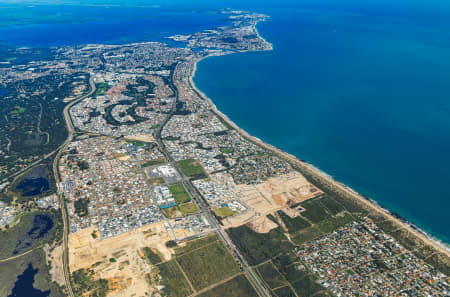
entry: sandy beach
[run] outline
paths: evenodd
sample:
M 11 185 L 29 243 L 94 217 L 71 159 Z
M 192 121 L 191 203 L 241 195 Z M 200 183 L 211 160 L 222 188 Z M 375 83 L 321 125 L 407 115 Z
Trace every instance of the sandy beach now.
M 205 58 L 195 60 L 192 72 L 189 79 L 192 88 L 205 100 L 211 105 L 212 110 L 228 124 L 239 132 L 243 136 L 265 148 L 272 151 L 286 160 L 312 175 L 326 181 L 334 187 L 344 192 L 358 201 L 369 209 L 379 214 L 392 221 L 406 230 L 422 241 L 427 245 L 431 246 L 436 250 L 450 257 L 450 248 L 443 243 L 438 242 L 431 237 L 423 234 L 414 229 L 379 206 L 371 202 L 349 187 L 337 181 L 331 176 L 321 171 L 312 165 L 300 160 L 296 157 L 260 140 L 260 139 L 249 134 L 238 126 L 219 110 L 210 98 L 209 98 L 200 90 L 196 86 L 193 79 L 197 70 L 197 63 Z M 272 45 L 266 50 L 272 50 Z M 422 232 L 426 234 L 423 230 Z

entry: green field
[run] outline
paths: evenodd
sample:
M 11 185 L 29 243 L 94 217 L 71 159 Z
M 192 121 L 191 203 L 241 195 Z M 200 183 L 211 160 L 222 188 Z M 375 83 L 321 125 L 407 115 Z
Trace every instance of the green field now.
M 308 241 L 315 239 L 323 235 L 330 233 L 347 224 L 355 220 L 355 217 L 347 211 L 346 211 L 344 207 L 333 198 L 326 194 L 321 196 L 301 203 L 301 204 L 306 210 L 300 213 L 300 217 L 291 218 L 282 211 L 276 212 L 286 227 L 288 232 L 291 236 L 292 242 L 297 245 L 301 245 Z
M 318 223 L 317 226 L 319 229 L 325 233 L 330 233 L 347 224 L 353 221 L 354 221 L 354 217 L 352 217 L 349 213 L 345 212 L 342 213 L 333 217 L 328 218 Z
M 204 171 L 200 164 L 195 160 L 191 159 L 188 159 L 177 162 L 177 163 L 184 174 L 189 177 L 202 178 L 206 176 Z
M 235 277 L 227 282 L 216 287 L 202 294 L 198 295 L 200 297 L 257 297 L 257 294 L 249 282 L 246 277 L 241 274 Z
M 222 242 L 216 241 L 214 243 L 207 245 L 178 257 L 177 260 L 196 290 L 201 290 L 239 272 L 240 272 L 240 267 Z
M 269 219 L 278 225 L 280 224 L 278 218 L 277 218 L 272 214 L 268 214 L 267 217 Z
M 324 291 L 324 288 L 315 282 L 313 277 L 312 277 L 308 275 L 303 278 L 291 284 L 299 297 L 309 297 L 314 295 L 320 291 Z
M 141 141 L 130 140 L 126 140 L 126 142 L 138 147 L 142 147 L 145 146 L 145 143 Z
M 218 235 L 212 234 L 205 237 L 188 241 L 185 246 L 180 246 L 175 248 L 176 256 L 180 256 L 191 251 L 202 247 L 215 242 L 219 240 L 217 236 Z
M 225 206 L 217 209 L 215 209 L 216 214 L 221 217 L 223 218 L 231 216 L 235 214 L 229 207 Z
M 267 260 L 284 251 L 292 250 L 293 246 L 284 235 L 280 227 L 274 229 L 267 233 L 256 233 L 248 227 L 244 225 L 236 228 L 229 228 L 227 231 L 233 241 L 248 261 L 250 265 L 256 265 Z
M 220 148 L 220 151 L 225 154 L 230 154 L 234 151 L 232 149 L 227 147 L 222 147 L 224 148 Z
M 323 205 L 325 205 L 331 214 L 335 215 L 344 210 L 344 207 L 340 204 L 334 199 L 329 195 L 325 194 L 320 200 Z
M 298 296 L 309 297 L 317 294 L 322 291 L 326 292 L 325 288 L 315 282 L 314 276 L 300 266 L 299 260 L 293 253 L 289 252 L 278 256 L 273 259 L 273 263 L 278 269 L 284 277 L 286 279 L 287 279 L 294 289 Z M 283 296 L 282 294 L 277 296 Z
M 266 281 L 267 285 L 272 289 L 283 286 L 283 285 L 287 285 L 287 282 L 280 272 L 277 270 L 271 262 L 268 262 L 256 268 L 264 281 Z
M 295 293 L 293 292 L 289 286 L 284 286 L 286 287 L 282 287 L 274 291 L 275 295 L 278 297 L 296 297 Z
M 164 287 L 163 292 L 165 296 L 178 297 L 184 297 L 193 293 L 188 283 L 178 265 L 175 260 L 171 260 L 158 265 L 162 279 L 161 283 Z
M 90 200 L 85 198 L 86 199 L 81 199 L 77 200 L 74 202 L 75 212 L 78 216 L 83 217 L 87 216 L 88 214 L 88 207 Z
M 96 90 L 93 97 L 96 97 L 104 94 L 104 92 L 106 92 L 109 88 L 109 87 L 108 83 L 101 83 L 96 85 Z
M 126 154 L 124 153 L 115 153 L 112 155 L 116 158 L 120 158 L 126 156 Z
M 291 237 L 293 242 L 297 245 L 300 245 L 306 242 L 317 238 L 324 234 L 324 233 L 315 227 L 309 227 L 307 228 L 302 230 L 296 233 Z
M 175 201 L 179 204 L 185 203 L 190 201 L 191 199 L 189 195 L 185 189 L 181 184 L 173 184 L 175 185 L 170 185 L 169 188 L 170 191 L 174 197 Z
M 363 207 L 361 203 L 357 202 L 356 201 L 356 200 L 352 198 L 341 197 L 335 196 L 337 195 L 327 194 L 335 200 L 341 205 L 349 212 L 352 214 L 360 214 L 365 215 L 369 212 Z
M 285 278 L 288 282 L 292 283 L 303 278 L 307 275 L 306 271 L 299 269 L 299 260 L 292 252 L 288 252 L 277 256 L 271 261 L 275 266 Z
M 163 164 L 167 161 L 163 160 L 151 160 L 147 161 L 141 164 L 142 169 L 143 168 L 157 165 L 162 164 Z
M 71 276 L 71 280 L 73 291 L 76 296 L 81 296 L 85 293 L 89 292 L 90 296 L 105 297 L 108 291 L 108 284 L 107 280 L 103 279 L 95 279 L 92 271 L 85 269 L 80 269 L 73 272 Z
M 164 184 L 165 182 L 163 178 L 162 177 L 159 177 L 155 178 L 149 179 L 149 182 L 150 186 L 154 186 Z
M 184 215 L 192 214 L 198 212 L 198 208 L 197 207 L 194 203 L 190 202 L 191 203 L 187 203 L 181 204 L 179 205 L 179 209 L 183 214 Z
M 10 115 L 14 115 L 21 114 L 25 113 L 26 109 L 26 108 L 19 106 L 15 105 L 17 106 L 14 106 L 14 109 L 9 112 Z
M 180 210 L 179 206 L 175 206 L 167 208 L 161 210 L 164 215 L 169 218 L 177 218 L 182 217 L 182 214 Z
M 314 223 L 320 222 L 322 220 L 330 216 L 325 206 L 317 199 L 313 199 L 302 203 L 301 206 L 305 208 L 307 210 L 303 212 L 300 214 Z
M 158 264 L 162 262 L 162 258 L 161 257 L 158 253 L 153 251 L 152 249 L 148 247 L 144 247 L 142 250 L 144 257 L 149 263 L 154 265 Z
M 385 232 L 388 233 L 390 233 L 395 230 L 399 228 L 400 227 L 391 220 L 385 220 L 387 219 L 383 216 L 377 215 L 369 215 L 368 217 L 373 220 L 376 225 Z
M 278 211 L 278 214 L 286 226 L 288 230 L 288 232 L 292 234 L 300 230 L 308 227 L 312 225 L 307 221 L 301 217 L 299 217 L 291 218 L 282 211 Z

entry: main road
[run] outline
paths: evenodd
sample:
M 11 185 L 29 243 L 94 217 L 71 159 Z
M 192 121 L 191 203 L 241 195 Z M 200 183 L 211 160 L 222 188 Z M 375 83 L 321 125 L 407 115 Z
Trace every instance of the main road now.
M 90 91 L 86 94 L 71 101 L 64 109 L 63 113 L 66 124 L 68 131 L 68 136 L 66 140 L 60 147 L 54 159 L 53 164 L 53 169 L 56 185 L 58 186 L 60 182 L 60 178 L 58 168 L 58 163 L 61 155 L 72 141 L 74 136 L 74 129 L 72 121 L 69 112 L 71 107 L 79 102 L 84 99 L 92 95 L 96 90 L 95 84 L 92 76 L 91 75 L 89 81 L 90 87 Z M 68 218 L 65 205 L 64 196 L 63 194 L 59 193 L 59 199 L 62 216 L 63 224 L 63 267 L 65 284 L 67 289 L 67 292 L 70 297 L 74 297 L 74 296 L 70 281 L 70 274 L 68 262 L 69 258 L 68 251 L 68 247 L 69 227 Z
M 212 209 L 208 205 L 196 188 L 193 185 L 190 179 L 182 172 L 177 163 L 167 151 L 161 135 L 164 127 L 176 111 L 177 103 L 179 99 L 177 87 L 173 83 L 173 79 L 171 79 L 173 86 L 172 88 L 175 93 L 176 101 L 171 112 L 160 125 L 154 133 L 154 137 L 159 147 L 166 158 L 169 162 L 176 170 L 181 178 L 181 182 L 200 209 L 201 213 L 206 216 L 209 222 L 220 238 L 229 249 L 231 250 L 235 257 L 239 262 L 244 272 L 248 277 L 253 286 L 258 292 L 260 296 L 266 297 L 270 297 L 271 295 L 259 277 L 249 265 L 223 229 L 217 218 L 213 213 Z
M 270 297 L 271 295 L 259 277 L 249 265 L 240 253 L 220 224 L 210 208 L 193 185 L 189 178 L 185 176 L 172 156 L 168 153 L 162 140 L 161 134 L 162 130 L 169 120 L 171 116 L 175 113 L 177 104 L 174 104 L 172 111 L 158 128 L 155 133 L 155 138 L 161 150 L 171 165 L 176 169 L 180 176 L 183 185 L 199 207 L 201 212 L 205 215 L 212 226 L 216 231 L 219 237 L 232 252 L 240 264 L 245 274 L 258 292 L 260 296 L 266 297 Z M 69 112 L 71 107 L 94 93 L 96 90 L 92 75 L 89 80 L 91 89 L 90 92 L 70 102 L 64 109 L 64 117 L 68 131 L 68 137 L 58 151 L 53 163 L 53 170 L 55 177 L 56 184 L 60 184 L 60 179 L 58 171 L 58 163 L 62 153 L 72 141 L 74 136 L 74 127 Z M 63 195 L 59 194 L 60 203 L 64 227 L 63 240 L 63 265 L 64 275 L 67 291 L 70 297 L 74 297 L 73 290 L 70 281 L 70 275 L 68 259 L 68 242 L 69 224 Z M 173 85 L 173 89 L 176 97 L 178 103 L 178 89 Z

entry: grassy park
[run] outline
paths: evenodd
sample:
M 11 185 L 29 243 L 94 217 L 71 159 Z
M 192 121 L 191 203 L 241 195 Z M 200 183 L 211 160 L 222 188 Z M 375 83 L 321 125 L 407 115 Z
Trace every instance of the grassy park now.
M 192 214 L 197 212 L 198 210 L 197 206 L 194 203 L 191 202 L 189 203 L 180 204 L 179 206 L 179 209 L 183 214 L 184 215 Z
M 175 201 L 179 204 L 185 203 L 190 201 L 191 200 L 189 195 L 185 189 L 181 184 L 174 184 L 169 186 L 169 189 L 171 193 L 174 197 Z
M 212 243 L 193 250 L 176 258 L 185 273 L 196 290 L 200 290 L 218 282 L 239 272 L 241 272 L 239 266 L 230 253 L 221 241 L 216 240 Z
M 197 178 L 201 178 L 205 177 L 205 173 L 203 169 L 199 163 L 195 160 L 191 159 L 185 159 L 187 160 L 182 160 L 177 162 L 181 170 L 186 176 L 191 177 Z

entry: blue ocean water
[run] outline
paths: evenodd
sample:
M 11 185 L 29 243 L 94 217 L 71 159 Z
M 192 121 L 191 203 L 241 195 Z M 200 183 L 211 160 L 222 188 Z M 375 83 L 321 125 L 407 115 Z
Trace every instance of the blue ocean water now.
M 361 193 L 369 196 L 388 208 L 411 221 L 445 242 L 450 242 L 448 214 L 450 207 L 450 188 L 446 185 L 450 180 L 450 75 L 450 23 L 434 18 L 429 20 L 405 16 L 385 15 L 381 12 L 362 13 L 344 9 L 334 10 L 318 7 L 298 10 L 288 9 L 272 10 L 271 21 L 258 25 L 261 35 L 274 44 L 274 52 L 249 53 L 209 58 L 200 62 L 194 81 L 198 87 L 214 101 L 217 107 L 248 132 L 294 155 L 310 162 Z
M 0 26 L 0 41 L 13 46 L 42 47 L 48 47 L 80 44 L 99 43 L 120 44 L 132 42 L 157 41 L 171 42 L 166 37 L 177 34 L 182 34 L 195 32 L 224 25 L 229 23 L 225 16 L 216 11 L 201 9 L 203 10 L 162 9 L 156 7 L 84 6 L 49 6 L 27 7 L 19 6 L 21 10 L 10 13 L 22 15 L 26 13 L 34 13 L 36 9 L 36 23 L 29 23 L 6 26 Z M 52 22 L 44 21 L 52 15 L 62 15 L 61 18 L 53 17 Z M 68 16 L 65 22 L 63 16 Z M 73 16 L 79 15 L 79 19 Z
M 271 20 L 258 26 L 263 37 L 274 44 L 274 52 L 248 53 L 206 59 L 200 63 L 195 82 L 232 120 L 252 134 L 317 166 L 350 186 L 410 220 L 444 241 L 450 242 L 447 213 L 450 208 L 450 188 L 445 185 L 450 179 L 450 102 L 448 97 L 450 85 L 450 2 L 438 0 L 431 4 L 424 0 L 266 0 L 220 0 L 212 1 L 190 0 L 155 0 L 149 6 L 147 1 L 97 0 L 80 2 L 90 6 L 54 6 L 22 8 L 21 17 L 29 25 L 0 26 L 0 41 L 19 46 L 49 46 L 85 43 L 116 43 L 157 40 L 172 34 L 189 33 L 222 25 L 227 21 L 219 14 L 213 13 L 213 9 L 228 7 L 262 12 L 271 15 Z M 110 6 L 93 6 L 94 2 L 114 4 Z

